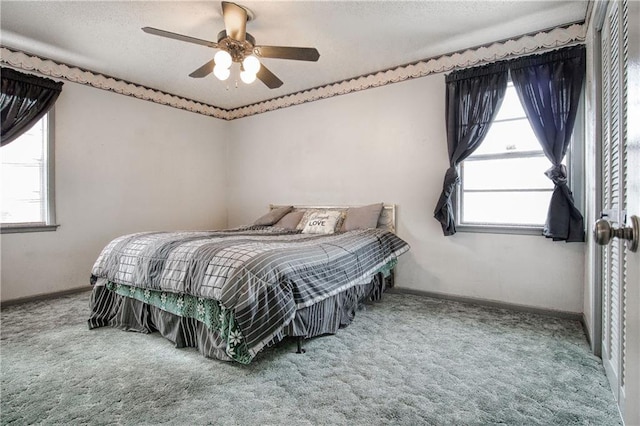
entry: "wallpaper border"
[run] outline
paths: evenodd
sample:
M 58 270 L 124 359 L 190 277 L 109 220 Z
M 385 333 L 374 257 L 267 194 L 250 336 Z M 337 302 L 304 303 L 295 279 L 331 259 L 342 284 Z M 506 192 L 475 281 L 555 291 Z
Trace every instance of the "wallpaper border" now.
M 124 95 L 201 114 L 229 120 L 229 111 L 215 106 L 199 102 L 136 84 L 72 66 L 7 48 L 3 46 L 0 50 L 0 63 L 23 70 L 36 72 L 40 74 L 102 89 Z
M 24 70 L 34 71 L 43 75 L 54 77 L 173 107 L 226 120 L 233 120 L 318 100 L 324 99 L 438 73 L 479 65 L 535 52 L 584 42 L 586 37 L 586 24 L 574 24 L 567 27 L 560 27 L 530 35 L 526 35 L 516 38 L 420 61 L 303 91 L 229 110 L 177 96 L 164 92 L 50 60 L 5 47 L 0 47 L 0 63 Z

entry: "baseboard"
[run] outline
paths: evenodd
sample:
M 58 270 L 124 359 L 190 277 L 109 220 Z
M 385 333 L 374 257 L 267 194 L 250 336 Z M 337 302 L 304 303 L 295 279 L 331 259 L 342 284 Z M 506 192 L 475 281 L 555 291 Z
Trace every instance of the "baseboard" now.
M 428 297 L 478 305 L 502 309 L 507 309 L 521 312 L 534 313 L 558 318 L 569 319 L 579 321 L 582 325 L 589 344 L 591 343 L 589 334 L 586 325 L 586 319 L 583 313 L 578 313 L 547 309 L 492 300 L 453 295 L 442 293 L 419 290 L 399 287 L 394 287 L 387 290 L 390 293 L 397 293 L 410 294 Z M 4 301 L 0 301 L 0 307 L 4 307 L 37 301 L 53 299 L 60 297 L 79 293 L 92 290 L 90 285 L 81 287 L 50 293 L 31 296 Z
M 590 348 L 591 348 L 593 352 L 594 348 L 592 344 L 590 332 L 587 326 L 586 317 L 584 313 L 583 313 L 580 320 L 582 324 L 583 329 L 585 336 Z
M 580 321 L 584 325 L 584 314 L 557 310 L 547 309 L 535 307 L 492 300 L 453 295 L 442 293 L 418 290 L 399 287 L 395 287 L 386 291 L 392 293 L 401 293 L 410 294 L 465 303 L 484 306 L 501 309 L 507 309 L 520 312 L 533 313 L 558 318 Z
M 0 301 L 0 308 L 3 308 L 9 306 L 38 301 L 54 299 L 60 297 L 79 293 L 92 290 L 92 286 L 84 286 L 80 287 L 51 293 L 42 294 L 14 299 L 12 299 L 5 301 Z

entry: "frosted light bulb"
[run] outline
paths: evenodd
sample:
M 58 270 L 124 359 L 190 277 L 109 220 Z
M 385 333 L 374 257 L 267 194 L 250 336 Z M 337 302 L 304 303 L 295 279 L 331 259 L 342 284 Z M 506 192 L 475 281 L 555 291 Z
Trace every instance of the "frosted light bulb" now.
M 220 80 L 226 80 L 230 75 L 230 69 L 216 65 L 213 71 L 215 76 Z
M 242 63 L 244 70 L 245 70 L 250 73 L 255 74 L 259 71 L 261 65 L 258 59 L 254 56 L 249 55 L 245 58 Z
M 245 70 L 246 71 L 241 71 L 240 75 L 241 79 L 244 83 L 249 84 L 253 83 L 256 79 L 256 75 L 255 73 L 251 73 Z
M 240 79 L 247 84 L 250 84 L 256 81 L 256 75 L 247 71 L 241 71 L 240 74 Z
M 227 69 L 231 66 L 232 62 L 232 58 L 230 54 L 223 50 L 221 50 L 216 53 L 214 57 L 214 61 L 216 65 L 216 67 L 219 66 L 222 68 L 226 68 Z

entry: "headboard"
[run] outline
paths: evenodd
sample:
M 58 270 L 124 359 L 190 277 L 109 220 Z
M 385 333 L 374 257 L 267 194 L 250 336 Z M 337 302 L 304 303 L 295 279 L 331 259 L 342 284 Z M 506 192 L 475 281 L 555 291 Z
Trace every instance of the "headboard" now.
M 396 227 L 396 208 L 395 204 L 386 204 L 385 202 L 379 218 L 377 227 L 389 230 L 391 232 L 395 233 Z M 342 210 L 346 211 L 349 207 L 361 207 L 360 205 L 348 206 L 324 205 L 320 206 L 300 205 L 293 205 L 293 211 L 308 210 Z M 271 204 L 270 209 L 282 207 L 285 205 L 277 205 Z

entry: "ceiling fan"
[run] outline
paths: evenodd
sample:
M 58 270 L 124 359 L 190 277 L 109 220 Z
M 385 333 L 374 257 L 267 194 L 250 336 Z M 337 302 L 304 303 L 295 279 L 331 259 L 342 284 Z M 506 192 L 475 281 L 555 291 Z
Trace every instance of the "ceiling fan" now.
M 222 1 L 222 11 L 225 27 L 218 35 L 217 42 L 210 41 L 149 27 L 142 27 L 143 32 L 155 35 L 220 49 L 212 59 L 188 75 L 193 78 L 202 78 L 213 72 L 218 79 L 225 80 L 229 77 L 231 63 L 236 62 L 241 64 L 240 78 L 246 83 L 252 83 L 256 77 L 272 90 L 279 87 L 284 83 L 259 61 L 257 57 L 311 61 L 317 61 L 320 55 L 317 49 L 304 47 L 270 46 L 257 45 L 253 36 L 246 32 L 246 24 L 255 17 L 249 9 L 234 3 Z

